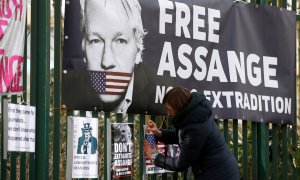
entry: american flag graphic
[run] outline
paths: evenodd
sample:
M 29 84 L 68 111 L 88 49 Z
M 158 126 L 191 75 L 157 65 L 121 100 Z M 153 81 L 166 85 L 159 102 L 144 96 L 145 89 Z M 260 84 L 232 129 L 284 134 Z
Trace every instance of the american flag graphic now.
M 99 94 L 119 95 L 123 93 L 126 90 L 132 76 L 132 73 L 116 72 L 111 72 L 93 71 L 89 71 L 89 75 L 92 86 L 97 92 Z
M 145 135 L 145 138 L 148 144 L 149 144 L 152 149 L 155 148 L 156 142 L 155 143 L 155 138 L 154 134 L 148 133 Z
M 145 170 L 146 168 L 146 174 L 155 174 L 162 173 L 173 172 L 159 167 L 156 167 L 149 158 L 146 157 L 146 161 L 145 166 L 146 164 Z M 158 153 L 165 155 L 166 153 L 166 149 L 167 145 L 163 143 L 158 141 L 157 144 L 158 149 Z
M 164 155 L 165 153 L 165 144 L 161 142 L 159 142 L 159 140 L 156 145 L 155 137 L 153 134 L 146 134 L 145 137 L 145 142 L 146 140 L 149 144 L 151 148 L 155 148 L 155 147 L 157 144 L 157 152 Z M 149 165 L 154 166 L 153 163 L 152 163 L 150 158 L 146 157 L 146 165 Z

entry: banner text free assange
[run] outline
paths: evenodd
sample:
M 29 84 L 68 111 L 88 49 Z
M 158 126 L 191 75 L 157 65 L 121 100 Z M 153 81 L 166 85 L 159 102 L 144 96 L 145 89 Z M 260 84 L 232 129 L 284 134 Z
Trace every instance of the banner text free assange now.
M 260 57 L 255 53 L 246 54 L 242 52 L 236 52 L 233 50 L 226 51 L 228 65 L 229 77 L 226 76 L 222 63 L 225 63 L 218 49 L 208 49 L 203 46 L 193 47 L 188 44 L 183 43 L 177 47 L 172 46 L 172 42 L 165 41 L 163 46 L 157 73 L 160 76 L 170 75 L 172 77 L 179 77 L 186 80 L 192 76 L 199 81 L 212 81 L 217 78 L 219 82 L 238 82 L 238 76 L 242 84 L 250 84 L 255 87 L 262 85 L 269 88 L 278 88 L 278 82 L 276 79 L 276 75 L 277 57 L 267 56 Z M 220 10 L 194 5 L 191 9 L 187 4 L 165 0 L 158 0 L 160 8 L 159 23 L 159 34 L 166 34 L 166 25 L 174 25 L 175 31 L 175 36 L 184 38 L 210 42 L 211 43 L 218 44 L 220 39 L 219 35 L 221 16 Z M 178 58 L 179 63 L 178 67 L 175 67 L 175 62 Z M 188 26 L 192 23 L 192 33 L 190 32 Z M 172 49 L 178 49 L 174 53 Z M 191 62 L 195 60 L 195 64 Z M 173 57 L 177 54 L 177 57 Z M 175 11 L 175 13 L 170 12 Z

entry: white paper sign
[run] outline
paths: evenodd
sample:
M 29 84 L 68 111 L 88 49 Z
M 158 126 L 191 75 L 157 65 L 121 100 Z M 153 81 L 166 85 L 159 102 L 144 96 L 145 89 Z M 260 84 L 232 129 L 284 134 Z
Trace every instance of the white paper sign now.
M 72 178 L 98 178 L 98 118 L 76 117 L 72 117 L 73 121 L 73 143 L 72 174 Z
M 14 104 L 10 103 L 6 100 L 4 100 L 3 108 L 4 112 L 3 111 L 4 119 L 4 142 L 7 142 L 6 147 L 7 145 L 7 151 L 28 152 L 35 152 L 35 147 L 36 117 L 36 110 L 33 106 Z

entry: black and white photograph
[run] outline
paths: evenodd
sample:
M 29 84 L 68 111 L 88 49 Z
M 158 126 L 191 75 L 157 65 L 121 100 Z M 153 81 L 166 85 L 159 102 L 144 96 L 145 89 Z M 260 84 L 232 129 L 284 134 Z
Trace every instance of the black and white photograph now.
M 67 26 L 65 32 L 68 37 L 65 48 L 66 53 L 64 61 L 64 69 L 63 74 L 65 83 L 64 88 L 63 102 L 68 109 L 77 109 L 96 110 L 110 112 L 126 113 L 129 108 L 146 115 L 149 102 L 155 95 L 155 86 L 153 86 L 156 80 L 154 74 L 154 70 L 151 70 L 151 66 L 144 66 L 142 57 L 144 46 L 143 42 L 146 34 L 141 17 L 141 7 L 137 0 L 107 0 L 102 1 L 96 0 L 81 0 L 76 6 L 80 6 L 80 14 L 77 16 L 80 21 L 75 29 L 77 29 L 76 34 L 69 35 L 69 30 Z M 68 48 L 74 49 L 75 43 L 79 44 L 78 51 L 73 51 L 68 54 Z M 71 53 L 75 53 L 79 57 L 75 59 L 69 59 L 67 56 Z M 73 6 L 77 2 L 72 1 Z
M 111 136 L 112 144 L 111 159 L 112 160 L 111 167 L 111 177 L 116 178 L 130 177 L 133 176 L 133 151 L 134 149 L 133 144 L 134 146 L 133 138 L 134 140 L 133 133 L 133 123 L 112 123 L 111 126 Z

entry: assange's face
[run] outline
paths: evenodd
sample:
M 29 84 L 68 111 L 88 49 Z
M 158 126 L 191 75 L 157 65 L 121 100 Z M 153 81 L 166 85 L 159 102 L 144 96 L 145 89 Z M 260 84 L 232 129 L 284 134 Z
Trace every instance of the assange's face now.
M 87 67 L 90 73 L 91 82 L 94 88 L 98 93 L 101 100 L 108 103 L 118 101 L 126 92 L 129 83 L 132 77 L 134 66 L 138 51 L 134 34 L 133 29 L 128 22 L 126 18 L 126 14 L 121 4 L 121 1 L 109 0 L 105 1 L 93 0 L 88 0 L 86 8 L 86 16 L 87 20 L 86 27 L 86 34 L 83 41 L 83 50 L 84 48 L 87 63 Z M 100 89 L 99 80 L 98 72 L 105 76 L 106 79 L 109 79 L 106 73 L 113 73 L 122 74 L 122 77 L 119 76 L 113 77 L 119 81 L 117 85 L 113 82 L 107 82 L 106 89 Z M 126 87 L 122 89 L 116 88 L 108 88 L 116 85 Z
M 129 142 L 131 138 L 131 134 L 130 129 L 128 126 L 122 126 L 120 129 L 120 133 L 121 133 L 120 138 L 121 142 L 125 143 L 123 142 Z

